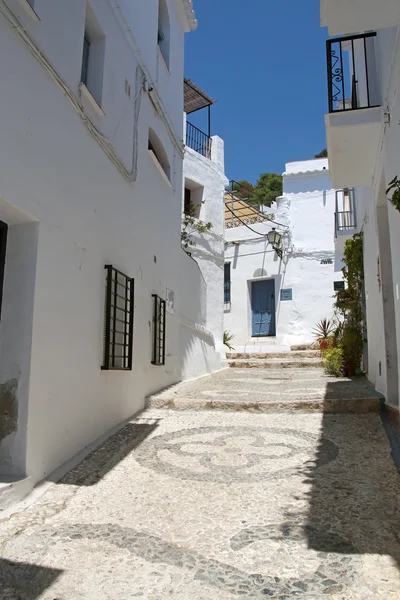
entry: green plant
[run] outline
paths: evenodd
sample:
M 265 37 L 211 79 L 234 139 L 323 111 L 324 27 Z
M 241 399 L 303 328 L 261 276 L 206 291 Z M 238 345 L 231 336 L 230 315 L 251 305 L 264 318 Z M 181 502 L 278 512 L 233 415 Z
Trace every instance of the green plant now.
M 328 157 L 327 149 L 325 147 L 323 150 L 314 156 L 314 158 L 319 158 Z
M 389 183 L 386 193 L 388 195 L 392 190 L 393 192 L 392 196 L 389 200 L 395 208 L 399 211 L 400 211 L 400 180 L 398 176 L 394 177 Z
M 223 334 L 223 341 L 224 345 L 228 347 L 229 350 L 233 350 L 235 349 L 230 343 L 234 337 L 235 336 L 228 331 L 226 329 Z
M 330 320 L 325 318 L 316 324 L 312 331 L 313 334 L 317 342 L 324 341 L 333 335 L 334 331 L 334 323 Z
M 181 236 L 181 243 L 185 250 L 190 246 L 195 247 L 197 243 L 192 239 L 191 234 L 195 231 L 198 233 L 202 234 L 212 229 L 212 223 L 210 222 L 205 223 L 196 219 L 194 215 L 195 215 L 197 207 L 194 203 L 190 203 L 186 209 L 187 211 L 184 215 L 182 223 Z
M 336 333 L 337 346 L 343 351 L 343 368 L 346 375 L 354 375 L 359 369 L 363 352 L 364 343 L 363 328 L 364 319 L 363 300 L 363 282 L 364 278 L 363 259 L 363 237 L 361 233 L 355 235 L 345 243 L 342 273 L 346 282 L 345 289 L 336 292 L 336 307 L 339 323 Z
M 343 376 L 344 372 L 343 363 L 343 351 L 341 347 L 328 347 L 323 353 L 323 365 L 328 374 L 339 376 Z

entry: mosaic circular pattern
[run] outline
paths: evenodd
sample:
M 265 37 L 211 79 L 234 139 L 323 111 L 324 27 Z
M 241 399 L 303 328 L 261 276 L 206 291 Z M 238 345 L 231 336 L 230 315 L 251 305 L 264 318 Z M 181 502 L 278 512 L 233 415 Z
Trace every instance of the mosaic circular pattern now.
M 286 477 L 299 472 L 299 466 L 318 467 L 328 464 L 337 458 L 339 450 L 335 443 L 325 439 L 320 441 L 317 435 L 291 429 L 240 427 L 226 426 L 228 427 L 207 427 L 188 429 L 153 437 L 142 444 L 135 452 L 135 458 L 142 466 L 173 477 L 186 480 L 208 481 L 221 483 L 242 482 L 255 482 Z M 314 454 L 318 446 L 318 456 L 314 464 L 309 456 Z

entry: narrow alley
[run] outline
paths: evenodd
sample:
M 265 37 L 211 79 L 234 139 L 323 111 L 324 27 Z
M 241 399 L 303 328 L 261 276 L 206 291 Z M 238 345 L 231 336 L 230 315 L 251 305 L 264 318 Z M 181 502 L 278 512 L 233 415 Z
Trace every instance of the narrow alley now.
M 319 366 L 281 367 L 273 369 L 257 368 L 250 369 L 232 368 L 163 393 L 181 399 L 180 410 L 149 408 L 129 422 L 26 509 L 0 521 L 0 584 L 2 600 L 160 600 L 166 598 L 185 600 L 280 598 L 325 599 L 386 599 L 398 597 L 398 567 L 400 559 L 399 518 L 400 481 L 379 411 L 379 398 L 362 379 L 331 382 Z M 256 408 L 246 405 L 248 398 L 266 400 L 261 388 L 278 391 L 281 398 L 301 399 L 306 388 L 316 404 L 294 411 L 293 404 Z M 202 401 L 225 397 L 229 393 L 241 410 L 200 410 Z M 327 399 L 341 397 L 340 413 L 328 412 L 321 404 L 324 388 Z M 351 399 L 357 397 L 362 414 L 352 413 Z M 351 404 L 347 414 L 342 410 L 346 397 Z M 337 397 L 332 390 L 336 384 L 341 390 Z

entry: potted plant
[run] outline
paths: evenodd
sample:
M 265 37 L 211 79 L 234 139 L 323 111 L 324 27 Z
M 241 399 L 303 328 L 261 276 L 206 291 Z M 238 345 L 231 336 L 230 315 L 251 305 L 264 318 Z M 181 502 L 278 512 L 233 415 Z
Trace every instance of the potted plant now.
M 316 340 L 319 345 L 320 350 L 323 351 L 330 347 L 332 343 L 332 336 L 334 332 L 334 323 L 330 320 L 325 318 L 316 324 L 312 332 Z

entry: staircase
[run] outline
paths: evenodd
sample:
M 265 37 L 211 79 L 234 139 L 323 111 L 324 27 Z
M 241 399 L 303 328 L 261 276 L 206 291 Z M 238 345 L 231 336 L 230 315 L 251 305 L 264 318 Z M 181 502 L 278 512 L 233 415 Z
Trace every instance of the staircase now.
M 322 362 L 320 350 L 297 350 L 286 352 L 270 352 L 262 354 L 258 353 L 227 353 L 228 366 L 231 368 L 240 368 L 283 369 L 318 368 L 322 367 Z

